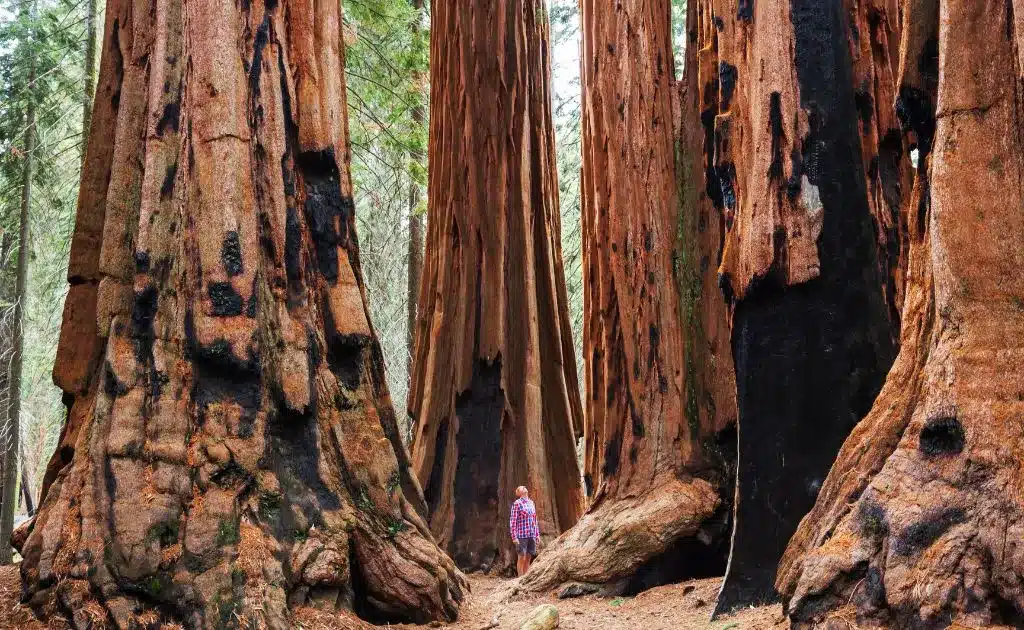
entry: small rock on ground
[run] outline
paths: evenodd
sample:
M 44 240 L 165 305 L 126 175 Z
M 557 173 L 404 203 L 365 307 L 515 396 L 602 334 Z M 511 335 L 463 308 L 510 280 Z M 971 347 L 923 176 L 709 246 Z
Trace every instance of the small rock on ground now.
M 520 630 L 553 630 L 559 626 L 559 615 L 558 610 L 555 606 L 548 604 L 544 604 L 534 609 L 520 627 Z

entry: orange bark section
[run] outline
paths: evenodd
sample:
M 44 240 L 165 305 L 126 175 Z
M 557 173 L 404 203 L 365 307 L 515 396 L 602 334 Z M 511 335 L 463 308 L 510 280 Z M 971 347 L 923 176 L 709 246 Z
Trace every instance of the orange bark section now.
M 683 413 L 686 383 L 680 297 L 673 270 L 680 202 L 676 181 L 673 123 L 673 64 L 667 3 L 627 3 L 618 11 L 606 2 L 583 2 L 583 40 L 582 59 L 584 86 L 583 149 L 584 308 L 584 350 L 587 380 L 587 432 L 586 473 L 593 489 L 592 504 L 645 492 L 682 469 L 682 464 L 696 457 L 699 446 L 692 438 Z

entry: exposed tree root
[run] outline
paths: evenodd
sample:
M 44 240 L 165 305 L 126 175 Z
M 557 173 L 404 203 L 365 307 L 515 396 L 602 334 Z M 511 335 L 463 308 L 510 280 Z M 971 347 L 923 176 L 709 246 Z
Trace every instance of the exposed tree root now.
M 513 587 L 510 593 L 549 591 L 569 581 L 606 584 L 632 577 L 646 562 L 667 551 L 680 539 L 697 535 L 704 523 L 715 514 L 720 501 L 710 484 L 698 478 L 687 482 L 671 479 L 640 496 L 602 502 L 583 517 L 577 525 L 554 541 L 549 548 L 543 551 L 526 574 Z

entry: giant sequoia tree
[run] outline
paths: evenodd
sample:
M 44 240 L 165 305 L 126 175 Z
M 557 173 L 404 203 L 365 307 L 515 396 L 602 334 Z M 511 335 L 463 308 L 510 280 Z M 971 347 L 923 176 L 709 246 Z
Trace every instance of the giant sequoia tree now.
M 575 524 L 583 508 L 582 482 L 575 450 L 575 438 L 582 433 L 582 416 L 562 264 L 553 130 L 550 111 L 548 27 L 544 0 L 436 1 L 432 2 L 429 217 L 413 378 L 408 403 L 415 428 L 413 463 L 426 495 L 432 530 L 461 568 L 507 570 L 515 564 L 508 528 L 508 515 L 517 485 L 527 485 L 538 507 L 542 534 L 553 536 Z
M 627 592 L 688 575 L 716 573 L 724 568 L 732 488 L 730 471 L 735 451 L 735 411 L 724 302 L 701 288 L 717 257 L 720 214 L 697 199 L 694 146 L 699 137 L 674 128 L 680 106 L 674 75 L 669 2 L 587 0 L 582 3 L 584 108 L 583 114 L 584 338 L 587 383 L 586 482 L 592 504 L 579 524 L 556 541 L 521 581 L 521 588 L 541 590 L 569 580 L 614 584 Z M 682 117 L 696 113 L 696 92 L 690 89 Z M 692 70 L 686 75 L 691 85 L 696 79 Z
M 774 598 L 774 568 L 798 522 L 811 506 L 842 441 L 871 405 L 892 360 L 896 324 L 893 305 L 900 299 L 901 279 L 902 139 L 885 105 L 893 99 L 888 33 L 895 15 L 887 13 L 882 2 L 848 3 L 795 0 L 788 2 L 701 3 L 697 29 L 703 112 L 706 191 L 725 215 L 727 228 L 719 271 L 720 283 L 733 306 L 732 341 L 736 372 L 739 415 L 738 485 L 732 555 L 717 610 Z
M 419 502 L 386 388 L 380 350 L 365 309 L 351 195 L 339 3 L 298 0 L 188 4 L 175 0 L 151 5 L 109 0 L 99 82 L 71 255 L 67 303 L 54 375 L 68 405 L 68 420 L 50 467 L 41 510 L 21 546 L 25 594 L 37 606 L 57 605 L 85 628 L 98 601 L 120 627 L 174 620 L 193 628 L 232 626 L 288 628 L 290 605 L 350 608 L 369 618 L 454 618 L 464 585 L 461 575 L 435 544 L 410 501 Z
M 799 628 L 850 602 L 864 621 L 885 622 L 896 628 L 948 627 L 953 620 L 971 628 L 987 624 L 1024 625 L 1024 558 L 1019 542 L 1024 532 L 1024 506 L 1020 495 L 1024 359 L 1020 341 L 1024 332 L 1024 247 L 1020 244 L 1024 228 L 1024 2 L 959 0 L 912 0 L 904 2 L 898 113 L 921 156 L 914 193 L 911 252 L 900 354 L 876 403 L 844 445 L 815 505 L 790 543 L 779 572 L 779 589 L 788 596 L 788 611 Z

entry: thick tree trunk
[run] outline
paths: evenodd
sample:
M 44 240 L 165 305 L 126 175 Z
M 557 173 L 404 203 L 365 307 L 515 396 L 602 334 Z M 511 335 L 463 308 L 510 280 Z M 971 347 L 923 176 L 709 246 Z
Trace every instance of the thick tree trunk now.
M 416 429 L 414 444 L 415 470 L 424 486 L 433 532 L 462 568 L 509 572 L 516 558 L 507 526 L 516 486 L 527 485 L 537 506 L 542 534 L 547 540 L 575 524 L 583 508 L 582 480 L 575 454 L 575 440 L 582 432 L 582 418 L 561 254 L 554 140 L 551 111 L 547 13 L 544 1 L 436 0 L 432 3 L 430 153 L 431 167 L 428 194 L 428 244 L 421 293 L 414 376 L 409 402 Z
M 521 581 L 521 589 L 544 590 L 570 580 L 605 583 L 624 593 L 693 575 L 719 574 L 724 569 L 735 444 L 735 408 L 725 309 L 721 297 L 702 289 L 702 280 L 717 253 L 717 213 L 709 214 L 699 200 L 694 173 L 698 135 L 674 128 L 680 104 L 675 91 L 669 2 L 618 2 L 587 0 L 583 2 L 583 138 L 584 350 L 587 367 L 586 481 L 592 502 L 581 522 L 555 542 Z M 681 111 L 696 111 L 695 91 L 687 90 Z
M 32 200 L 34 154 L 36 149 L 36 106 L 34 98 L 29 98 L 26 111 L 22 173 L 18 250 L 13 310 L 11 358 L 9 375 L 7 420 L 3 434 L 3 465 L 0 504 L 0 564 L 10 564 L 13 559 L 11 537 L 18 498 L 17 493 L 19 469 L 18 460 L 20 437 L 20 397 L 24 351 L 24 317 L 28 275 L 30 211 Z M 29 86 L 35 82 L 35 58 L 30 59 Z
M 1024 316 L 1024 248 L 1020 245 L 1024 227 L 1024 91 L 1024 4 L 1018 1 L 908 0 L 905 4 L 898 114 L 922 157 L 915 188 L 911 251 L 900 354 L 877 401 L 844 445 L 811 513 L 803 520 L 781 563 L 778 584 L 796 628 L 804 628 L 840 606 L 854 605 L 862 622 L 883 622 L 894 628 L 975 627 L 989 624 L 1024 625 L 1024 563 L 1018 543 L 1024 533 L 1024 509 L 1020 497 L 1021 431 Z
M 231 626 L 289 628 L 291 607 L 349 608 L 370 619 L 453 619 L 465 585 L 461 574 L 437 546 L 410 502 L 419 502 L 384 379 L 382 357 L 365 305 L 352 204 L 339 4 L 302 1 L 189 4 L 171 0 L 145 12 L 126 0 L 108 1 L 104 53 L 69 267 L 69 290 L 54 376 L 70 407 L 69 418 L 49 469 L 49 486 L 23 548 L 21 569 L 27 598 L 44 611 L 54 604 L 82 628 L 90 624 L 88 599 L 99 603 L 119 627 L 168 621 L 195 628 Z
M 887 170 L 873 173 L 879 130 L 887 130 L 891 120 L 855 108 L 859 101 L 892 98 L 878 84 L 886 81 L 888 45 L 875 31 L 852 29 L 861 6 L 811 0 L 784 2 L 701 3 L 698 32 L 708 195 L 725 214 L 727 227 L 719 280 L 733 306 L 732 348 L 736 365 L 739 430 L 738 476 L 732 553 L 716 612 L 775 598 L 774 569 L 800 518 L 809 510 L 840 445 L 874 400 L 893 357 L 896 326 L 885 300 L 899 300 L 894 283 L 879 269 L 899 266 L 898 253 L 890 260 L 886 239 L 901 240 L 893 225 L 900 201 L 876 194 L 876 187 L 898 185 L 901 172 L 888 164 L 898 157 L 886 155 Z M 866 60 L 856 38 L 868 38 L 873 58 Z M 890 17 L 874 14 L 881 30 Z

